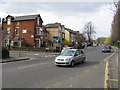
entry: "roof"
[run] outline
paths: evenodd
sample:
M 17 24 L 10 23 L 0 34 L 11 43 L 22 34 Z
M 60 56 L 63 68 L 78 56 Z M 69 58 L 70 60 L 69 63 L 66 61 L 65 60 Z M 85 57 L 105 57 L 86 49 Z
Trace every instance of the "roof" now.
M 54 23 L 52 24 L 47 24 L 46 27 L 49 28 L 57 28 L 62 25 L 59 23 Z
M 15 21 L 28 20 L 32 20 L 36 18 L 39 14 L 35 14 L 37 15 L 30 15 L 22 16 L 14 17 L 16 18 L 11 21 Z
M 41 19 L 40 14 L 34 14 L 36 15 L 31 15 L 19 16 L 14 17 L 10 15 L 9 14 L 6 18 L 2 18 L 4 19 L 3 22 L 6 22 L 7 17 L 11 17 L 12 19 L 12 21 L 22 21 L 29 20 L 33 20 L 37 18 L 39 16 L 41 21 L 43 22 L 42 17 Z
M 75 34 L 79 34 L 79 31 L 74 31 Z

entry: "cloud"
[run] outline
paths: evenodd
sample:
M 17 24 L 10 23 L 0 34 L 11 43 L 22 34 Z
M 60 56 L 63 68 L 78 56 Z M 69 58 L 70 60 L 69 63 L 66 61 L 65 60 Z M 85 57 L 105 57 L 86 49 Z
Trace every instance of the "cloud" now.
M 97 33 L 96 37 L 109 36 L 110 34 L 110 28 L 112 20 L 113 15 L 110 11 L 106 6 L 106 3 L 102 2 L 71 2 L 45 2 L 47 3 L 37 2 L 38 3 L 34 2 L 3 2 L 5 3 L 0 3 L 0 8 L 2 8 L 1 12 L 0 10 L 1 15 L 0 15 L 1 17 L 5 17 L 8 14 L 15 16 L 28 15 L 32 14 L 36 14 L 40 13 L 41 16 L 44 22 L 44 24 L 59 22 L 65 25 L 66 28 L 69 28 L 75 30 L 79 30 L 81 33 L 83 30 L 83 28 L 86 23 L 90 21 L 92 21 L 96 28 L 95 29 Z
M 62 13 L 60 12 L 62 12 L 67 15 L 67 13 L 70 14 L 70 13 L 72 14 L 74 12 L 95 12 L 99 10 L 99 6 L 100 8 L 102 4 L 103 6 L 103 3 L 99 3 L 93 2 L 95 3 L 89 2 L 91 3 L 83 2 L 79 3 L 75 2 L 58 2 L 60 3 L 56 2 L 51 2 L 47 3 L 49 2 L 44 3 L 40 2 L 36 3 L 37 2 L 11 2 L 7 3 L 2 3 L 1 5 L 4 9 L 5 12 L 10 12 L 8 13 L 13 14 L 17 13 L 20 14 L 24 12 L 25 14 L 28 13 L 35 13 L 42 10 L 47 11 L 56 12 L 60 14 Z

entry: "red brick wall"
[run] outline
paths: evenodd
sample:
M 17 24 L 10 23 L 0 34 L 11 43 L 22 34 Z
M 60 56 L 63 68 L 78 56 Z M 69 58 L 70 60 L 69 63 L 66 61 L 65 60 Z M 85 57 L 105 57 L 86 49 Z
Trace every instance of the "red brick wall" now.
M 14 27 L 14 22 L 11 22 L 10 26 L 9 24 L 8 26 L 6 21 L 5 23 L 3 23 L 2 38 L 3 39 L 7 36 L 11 36 L 12 39 L 13 37 L 15 28 Z M 10 28 L 10 34 L 7 34 L 7 28 Z
M 34 38 L 35 37 L 31 38 L 31 35 L 34 35 L 35 31 L 34 32 L 35 28 L 35 20 L 30 20 L 32 21 L 19 21 L 19 25 L 20 26 L 16 25 L 16 22 L 11 22 L 11 25 L 7 25 L 7 24 L 5 21 L 3 24 L 3 28 L 4 26 L 2 34 L 3 38 L 1 39 L 4 39 L 6 35 L 7 36 L 11 36 L 12 38 L 15 37 L 23 37 L 25 42 L 33 46 L 34 46 Z M 16 35 L 15 32 L 15 28 L 18 27 L 19 27 L 19 35 Z M 10 30 L 11 33 L 10 34 L 6 34 L 6 31 L 8 27 L 9 27 L 11 31 Z M 27 33 L 22 33 L 22 30 L 25 29 L 27 30 Z
M 33 46 L 34 46 L 34 36 L 33 38 L 30 36 L 35 34 L 35 30 L 34 32 L 35 28 L 35 24 L 33 23 L 35 23 L 33 19 L 32 21 L 20 21 L 19 24 L 20 22 L 19 28 L 20 32 L 19 30 L 19 36 L 24 38 L 24 41 L 29 44 Z M 25 29 L 27 30 L 27 33 L 22 33 L 22 30 Z
M 37 28 L 35 28 L 37 24 L 37 18 L 34 20 L 19 21 L 13 22 L 12 20 L 11 25 L 7 25 L 7 22 L 4 22 L 3 25 L 4 29 L 3 27 L 2 37 L 3 35 L 2 39 L 3 39 L 7 36 L 9 35 L 10 36 L 13 38 L 16 37 L 23 37 L 24 38 L 24 42 L 33 46 L 34 46 L 35 41 L 34 43 L 34 39 L 35 38 L 30 36 L 33 35 L 34 37 L 35 34 L 35 29 Z M 11 33 L 10 34 L 6 34 L 7 27 L 9 27 L 11 31 Z M 16 27 L 19 28 L 19 33 L 17 36 L 15 32 Z M 23 29 L 26 29 L 27 31 L 27 33 L 22 33 Z M 42 23 L 40 19 L 40 25 L 38 26 L 42 26 Z M 17 22 L 19 22 L 19 25 L 17 25 Z M 9 18 L 8 16 L 7 18 Z

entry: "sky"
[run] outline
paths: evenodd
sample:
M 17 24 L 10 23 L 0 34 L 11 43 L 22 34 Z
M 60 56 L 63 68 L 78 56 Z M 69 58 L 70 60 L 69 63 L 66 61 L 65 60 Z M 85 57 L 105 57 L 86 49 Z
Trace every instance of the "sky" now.
M 109 9 L 108 8 L 108 3 L 104 2 L 1 2 L 0 5 L 1 10 L 0 11 L 0 17 L 4 18 L 5 17 L 9 14 L 9 15 L 16 16 L 29 15 L 36 14 L 40 14 L 41 17 L 44 23 L 43 22 L 44 26 L 46 24 L 58 22 L 66 26 L 64 27 L 69 28 L 75 31 L 80 31 L 81 34 L 82 32 L 85 24 L 91 21 L 95 27 L 96 35 L 95 39 L 96 38 L 101 37 L 109 37 L 110 35 L 111 25 L 113 18 L 113 12 Z

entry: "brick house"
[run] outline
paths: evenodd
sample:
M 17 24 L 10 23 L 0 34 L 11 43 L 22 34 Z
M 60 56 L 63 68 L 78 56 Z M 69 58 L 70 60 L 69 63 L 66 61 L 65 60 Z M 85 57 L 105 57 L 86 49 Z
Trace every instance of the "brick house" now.
M 47 38 L 47 33 L 46 29 L 44 29 L 42 25 L 43 21 L 41 17 L 40 18 L 40 14 L 37 14 L 35 15 L 18 16 L 16 17 L 9 15 L 5 18 L 3 19 L 2 26 L 3 26 L 2 35 L 3 36 L 2 39 L 3 46 L 11 45 L 12 46 L 17 46 L 21 47 L 22 46 L 26 46 L 39 47 L 44 46 L 46 41 L 45 40 L 46 36 Z

